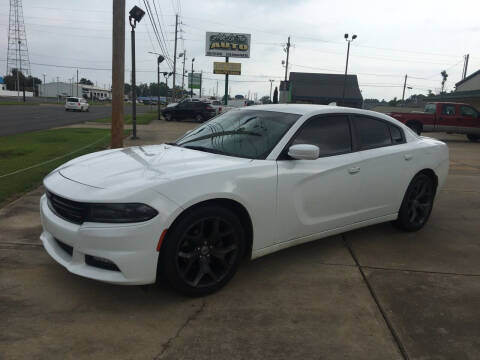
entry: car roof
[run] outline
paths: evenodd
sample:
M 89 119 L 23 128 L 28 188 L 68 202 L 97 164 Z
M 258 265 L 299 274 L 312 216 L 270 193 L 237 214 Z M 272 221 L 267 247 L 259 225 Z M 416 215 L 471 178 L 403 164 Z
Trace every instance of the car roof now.
M 301 104 L 268 104 L 264 105 L 257 105 L 246 107 L 240 109 L 253 110 L 260 110 L 282 112 L 286 113 L 290 113 L 302 115 L 312 115 L 332 113 L 347 113 L 367 115 L 381 117 L 385 117 L 385 114 L 368 110 L 346 107 L 327 105 Z

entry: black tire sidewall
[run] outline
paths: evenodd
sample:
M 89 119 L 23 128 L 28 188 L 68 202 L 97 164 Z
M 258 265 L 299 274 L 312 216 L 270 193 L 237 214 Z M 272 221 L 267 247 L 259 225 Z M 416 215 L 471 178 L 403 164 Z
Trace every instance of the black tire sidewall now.
M 402 229 L 408 231 L 417 231 L 421 229 L 428 221 L 431 214 L 433 208 L 433 204 L 435 196 L 435 191 L 434 184 L 432 178 L 422 173 L 415 176 L 410 183 L 406 191 L 399 211 L 397 220 L 396 220 L 395 224 Z M 424 222 L 421 224 L 413 224 L 409 221 L 408 216 L 407 202 L 408 196 L 412 190 L 415 185 L 419 180 L 427 180 L 430 184 L 432 188 L 433 195 L 432 196 L 432 204 L 426 217 Z
M 215 292 L 224 286 L 234 275 L 243 257 L 245 249 L 245 232 L 238 217 L 232 211 L 224 207 L 207 205 L 209 206 L 199 206 L 187 211 L 179 217 L 168 231 L 167 236 L 162 245 L 159 258 L 159 269 L 162 275 L 170 284 L 174 289 L 187 296 L 203 296 Z M 201 288 L 195 288 L 185 283 L 178 273 L 176 263 L 177 244 L 186 228 L 188 228 L 190 224 L 198 219 L 210 216 L 219 217 L 233 225 L 239 237 L 240 249 L 235 263 L 228 274 L 219 282 L 212 286 Z

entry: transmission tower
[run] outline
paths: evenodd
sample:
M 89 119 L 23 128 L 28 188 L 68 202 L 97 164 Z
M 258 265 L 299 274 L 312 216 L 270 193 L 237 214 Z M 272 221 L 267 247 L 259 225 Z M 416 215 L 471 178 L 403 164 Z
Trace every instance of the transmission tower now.
M 23 13 L 22 0 L 10 0 L 9 24 L 8 41 L 7 64 L 7 75 L 12 73 L 15 68 L 26 76 L 31 75 L 26 35 Z M 16 87 L 19 88 L 19 84 L 17 79 Z

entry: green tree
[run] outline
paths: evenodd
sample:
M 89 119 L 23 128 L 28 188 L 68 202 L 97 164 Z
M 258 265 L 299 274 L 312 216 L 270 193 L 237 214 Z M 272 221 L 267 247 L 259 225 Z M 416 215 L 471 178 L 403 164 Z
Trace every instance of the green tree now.
M 273 102 L 274 104 L 278 104 L 278 87 L 275 87 L 273 97 Z
M 81 78 L 79 82 L 79 84 L 88 85 L 94 86 L 93 85 L 95 84 L 90 80 L 85 78 Z

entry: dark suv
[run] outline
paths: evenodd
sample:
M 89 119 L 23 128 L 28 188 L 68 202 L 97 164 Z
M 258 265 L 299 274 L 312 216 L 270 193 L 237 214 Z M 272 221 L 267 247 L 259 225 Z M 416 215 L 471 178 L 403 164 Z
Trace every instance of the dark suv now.
M 177 104 L 165 107 L 162 111 L 162 114 L 166 121 L 178 120 L 187 119 L 192 119 L 198 122 L 203 122 L 206 120 L 211 118 L 216 115 L 216 110 L 208 103 L 201 101 L 197 101 L 185 100 Z

